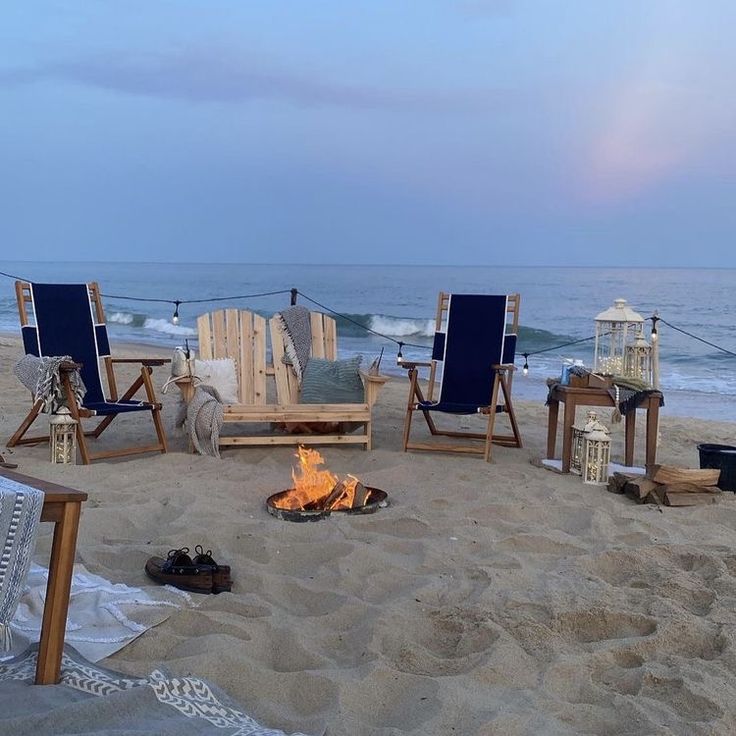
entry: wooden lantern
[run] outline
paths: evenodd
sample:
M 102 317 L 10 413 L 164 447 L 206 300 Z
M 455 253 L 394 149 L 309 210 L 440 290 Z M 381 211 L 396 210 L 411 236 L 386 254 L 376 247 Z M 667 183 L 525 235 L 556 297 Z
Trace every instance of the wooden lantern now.
M 584 434 L 592 429 L 593 423 L 597 421 L 597 413 L 594 411 L 589 411 L 585 420 L 580 424 L 574 424 L 572 428 L 572 436 L 571 455 L 570 472 L 578 475 L 582 475 L 582 471 L 584 452 Z
M 65 407 L 61 407 L 49 417 L 49 429 L 50 459 L 52 463 L 65 464 L 76 464 L 76 420 L 71 417 L 69 409 Z
M 605 375 L 624 375 L 625 350 L 626 346 L 633 343 L 637 335 L 643 328 L 644 318 L 628 306 L 625 299 L 616 299 L 613 306 L 598 315 L 595 319 L 595 343 L 594 372 Z
M 651 385 L 653 384 L 652 367 L 652 347 L 646 340 L 640 328 L 633 343 L 625 346 L 624 363 L 624 375 L 630 377 L 642 380 Z
M 590 424 L 590 429 L 584 434 L 583 445 L 583 463 L 582 474 L 584 483 L 598 485 L 606 484 L 608 480 L 610 459 L 610 437 L 608 429 L 597 420 Z

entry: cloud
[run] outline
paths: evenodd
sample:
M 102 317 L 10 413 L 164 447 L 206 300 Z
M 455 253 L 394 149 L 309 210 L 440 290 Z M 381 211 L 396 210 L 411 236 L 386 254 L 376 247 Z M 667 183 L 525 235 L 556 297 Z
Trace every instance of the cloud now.
M 709 45 L 707 33 L 695 23 L 695 17 L 684 15 L 669 22 L 655 16 L 655 26 L 630 73 L 614 83 L 604 95 L 599 117 L 587 151 L 585 166 L 586 198 L 601 202 L 614 202 L 636 198 L 640 194 L 701 165 L 712 166 L 722 154 L 725 141 L 732 145 L 736 108 L 729 93 L 731 55 L 721 57 L 716 43 Z M 721 81 L 713 80 L 713 68 L 721 71 Z
M 321 107 L 328 106 L 358 109 L 444 113 L 467 112 L 501 109 L 509 100 L 511 93 L 503 90 L 428 90 L 374 87 L 359 84 L 339 83 L 270 67 L 262 62 L 219 51 L 204 51 L 187 49 L 176 53 L 129 56 L 107 54 L 73 60 L 59 60 L 45 63 L 35 67 L 0 70 L 0 86 L 22 85 L 47 81 L 62 81 L 134 95 L 199 102 L 213 102 L 237 104 L 257 100 L 281 100 L 303 107 Z

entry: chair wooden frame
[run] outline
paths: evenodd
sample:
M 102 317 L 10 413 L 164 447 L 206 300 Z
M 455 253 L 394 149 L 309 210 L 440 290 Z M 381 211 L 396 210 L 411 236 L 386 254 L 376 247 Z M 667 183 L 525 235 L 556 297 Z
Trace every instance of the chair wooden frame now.
M 220 436 L 219 446 L 319 444 L 360 444 L 371 450 L 371 410 L 381 386 L 388 378 L 361 373 L 365 390 L 365 402 L 358 404 L 299 404 L 299 385 L 293 369 L 282 361 L 285 351 L 283 339 L 277 318 L 271 318 L 269 325 L 272 361 L 267 363 L 267 319 L 246 310 L 224 309 L 202 315 L 198 318 L 199 354 L 202 359 L 231 358 L 235 361 L 239 390 L 239 404 L 224 405 L 224 420 L 225 424 L 248 423 L 297 426 L 310 423 L 334 423 L 342 430 L 331 434 L 270 432 Z M 311 312 L 312 356 L 335 360 L 337 355 L 336 321 L 323 313 Z M 363 433 L 350 434 L 339 425 L 362 424 Z M 275 387 L 269 386 L 272 378 Z
M 105 368 L 109 400 L 113 402 L 131 400 L 142 387 L 145 391 L 158 441 L 158 443 L 91 453 L 86 440 L 87 436 L 98 438 L 119 414 L 107 414 L 92 431 L 83 431 L 82 420 L 96 416 L 95 412 L 78 404 L 71 384 L 71 373 L 82 365 L 73 363 L 62 364 L 60 374 L 70 414 L 77 422 L 76 431 L 77 441 L 83 464 L 90 464 L 93 460 L 121 457 L 140 453 L 157 452 L 166 453 L 168 449 L 161 413 L 161 404 L 157 401 L 151 376 L 153 367 L 163 365 L 169 361 L 164 359 L 113 358 L 108 356 L 102 358 Z M 30 411 L 12 437 L 6 443 L 8 447 L 36 444 L 49 441 L 49 435 L 24 437 L 44 406 L 42 400 L 35 400 Z M 31 283 L 16 280 L 15 285 L 21 328 L 31 325 L 28 306 L 32 304 Z M 114 368 L 115 364 L 141 364 L 140 374 L 123 394 L 119 396 Z M 105 324 L 105 316 L 99 286 L 95 281 L 87 285 L 96 323 Z
M 511 397 L 511 388 L 515 366 L 511 364 L 497 364 L 492 367 L 494 377 L 489 404 L 478 411 L 487 416 L 486 433 L 451 430 L 445 430 L 438 428 L 432 416 L 432 411 L 421 408 L 420 403 L 434 400 L 438 361 L 434 359 L 428 362 L 402 361 L 402 366 L 407 368 L 410 382 L 409 395 L 403 433 L 403 450 L 441 451 L 483 455 L 486 462 L 492 461 L 492 444 L 519 448 L 523 447 Z M 483 441 L 483 445 L 409 442 L 414 411 L 421 411 L 432 436 L 440 436 Z M 518 334 L 520 301 L 520 294 L 512 294 L 507 297 L 507 333 Z M 435 325 L 436 332 L 441 332 L 446 319 L 450 301 L 450 293 L 439 292 Z M 494 434 L 497 413 L 508 414 L 512 434 L 500 435 Z M 419 368 L 429 368 L 429 375 L 426 398 L 419 383 Z

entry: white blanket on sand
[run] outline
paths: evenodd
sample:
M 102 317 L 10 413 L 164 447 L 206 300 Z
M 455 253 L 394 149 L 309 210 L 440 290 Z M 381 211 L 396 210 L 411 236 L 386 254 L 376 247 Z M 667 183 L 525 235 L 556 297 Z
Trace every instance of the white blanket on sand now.
M 164 621 L 177 609 L 195 607 L 198 603 L 197 597 L 169 586 L 148 586 L 141 588 L 112 583 L 101 577 L 90 573 L 79 563 L 74 569 L 65 641 L 92 662 L 96 662 L 118 651 L 150 628 Z M 2 661 L 23 652 L 30 644 L 39 640 L 48 575 L 48 569 L 35 564 L 31 566 L 15 616 L 10 624 L 13 634 L 13 650 L 0 657 Z

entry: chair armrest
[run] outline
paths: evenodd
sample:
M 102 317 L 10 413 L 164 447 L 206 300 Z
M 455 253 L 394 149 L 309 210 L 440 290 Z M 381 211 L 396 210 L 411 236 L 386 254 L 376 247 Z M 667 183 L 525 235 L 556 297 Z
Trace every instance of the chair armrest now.
M 359 370 L 359 374 L 363 382 L 365 393 L 365 398 L 366 402 L 371 408 L 377 399 L 380 389 L 386 382 L 390 380 L 389 376 L 381 375 L 369 374 Z
M 128 364 L 137 363 L 146 366 L 161 366 L 171 362 L 171 358 L 111 358 L 112 363 L 119 363 Z
M 59 364 L 59 370 L 66 372 L 70 372 L 81 369 L 83 364 L 75 362 L 66 361 Z
M 516 366 L 513 364 L 496 364 L 492 365 L 492 369 L 498 371 L 504 371 L 511 372 L 516 370 Z
M 382 385 L 389 381 L 390 377 L 385 375 L 375 374 L 371 374 L 361 371 L 359 371 L 360 376 L 363 381 L 372 383 L 378 385 Z
M 406 360 L 402 360 L 398 367 L 403 367 L 409 369 L 420 367 L 432 367 L 432 362 L 426 362 Z

